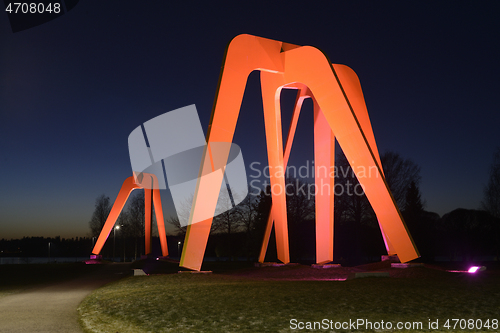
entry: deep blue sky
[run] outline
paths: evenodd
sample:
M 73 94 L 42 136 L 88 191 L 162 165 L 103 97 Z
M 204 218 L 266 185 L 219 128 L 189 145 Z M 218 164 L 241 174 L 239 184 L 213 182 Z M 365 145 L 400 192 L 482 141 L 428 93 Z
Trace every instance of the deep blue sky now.
M 245 33 L 301 45 L 311 45 L 322 49 L 332 62 L 348 65 L 356 71 L 360 79 L 378 146 L 381 152 L 393 150 L 421 165 L 421 189 L 427 210 L 443 214 L 457 208 L 479 208 L 494 148 L 500 145 L 500 118 L 498 98 L 500 89 L 500 8 L 496 1 L 466 2 L 452 1 L 332 1 L 313 4 L 293 1 L 209 2 L 174 4 L 161 0 L 147 2 L 107 0 L 103 1 L 82 1 L 72 10 L 58 19 L 28 30 L 12 33 L 5 13 L 0 13 L 0 183 L 0 238 L 31 236 L 86 236 L 96 197 L 104 193 L 114 200 L 124 179 L 131 175 L 127 141 L 129 133 L 140 124 L 162 113 L 196 103 L 203 128 L 207 128 L 225 47 L 234 36 Z M 265 146 L 258 74 L 250 77 L 235 140 L 241 146 L 246 164 L 256 161 L 265 162 Z M 303 114 L 299 129 L 303 143 L 293 150 L 291 162 L 299 165 L 312 158 L 312 115 Z

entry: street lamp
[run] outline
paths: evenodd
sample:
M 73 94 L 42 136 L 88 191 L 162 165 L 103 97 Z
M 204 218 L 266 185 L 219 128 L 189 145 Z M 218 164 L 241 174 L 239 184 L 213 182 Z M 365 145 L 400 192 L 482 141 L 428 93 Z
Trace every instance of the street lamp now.
M 48 242 L 48 262 L 50 262 L 50 248 L 51 242 Z
M 115 246 L 116 234 L 116 230 L 119 230 L 120 228 L 120 226 L 118 225 L 114 227 L 113 232 L 113 261 L 115 258 Z
M 181 249 L 180 251 L 181 245 L 181 241 L 178 241 L 178 254 L 180 258 L 181 256 Z

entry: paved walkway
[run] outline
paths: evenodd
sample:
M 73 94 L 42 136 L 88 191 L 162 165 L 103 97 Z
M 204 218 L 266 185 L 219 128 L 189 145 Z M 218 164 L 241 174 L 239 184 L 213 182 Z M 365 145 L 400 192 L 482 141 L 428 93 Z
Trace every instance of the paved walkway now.
M 105 284 L 121 278 L 129 274 L 131 270 L 129 264 L 120 264 L 116 263 L 105 265 L 98 271 L 79 278 L 57 284 L 43 286 L 0 298 L 0 332 L 5 333 L 17 332 L 28 333 L 40 332 L 55 333 L 60 332 L 69 333 L 82 331 L 78 322 L 77 308 L 80 302 L 93 290 Z

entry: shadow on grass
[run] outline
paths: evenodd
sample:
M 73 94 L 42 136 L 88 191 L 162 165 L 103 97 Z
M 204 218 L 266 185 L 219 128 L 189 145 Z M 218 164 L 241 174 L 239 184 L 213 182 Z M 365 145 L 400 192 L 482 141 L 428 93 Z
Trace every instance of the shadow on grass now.
M 177 273 L 180 271 L 188 271 L 190 270 L 179 266 L 179 261 L 166 258 L 162 259 L 149 258 L 147 259 L 138 260 L 132 263 L 132 269 L 143 269 L 146 274 L 170 274 Z M 255 266 L 253 262 L 245 261 L 212 261 L 210 262 L 204 262 L 202 266 L 202 271 L 212 271 L 213 273 L 220 274 L 232 272 Z
M 4 295 L 27 289 L 49 283 L 57 283 L 69 280 L 95 271 L 101 269 L 100 265 L 86 265 L 83 263 L 70 263 L 66 264 L 36 264 L 0 265 L 0 295 Z

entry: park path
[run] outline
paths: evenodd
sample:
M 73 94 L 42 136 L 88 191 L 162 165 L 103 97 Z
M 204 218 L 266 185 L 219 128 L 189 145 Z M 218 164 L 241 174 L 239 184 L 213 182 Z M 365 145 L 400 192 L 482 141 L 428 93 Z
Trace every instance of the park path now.
M 56 284 L 46 285 L 0 298 L 0 333 L 27 333 L 42 332 L 53 333 L 62 332 L 66 333 L 83 332 L 78 322 L 77 306 L 93 290 L 105 284 L 119 279 L 128 275 L 131 271 L 130 264 L 121 264 L 115 263 L 105 265 L 97 271 L 72 280 L 66 281 Z

